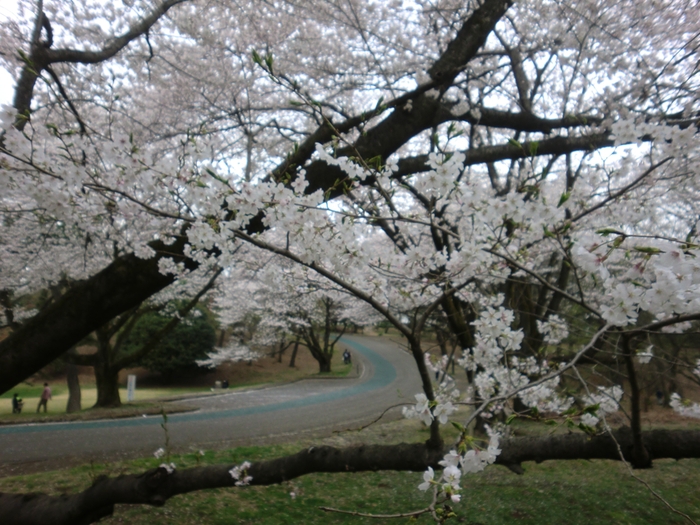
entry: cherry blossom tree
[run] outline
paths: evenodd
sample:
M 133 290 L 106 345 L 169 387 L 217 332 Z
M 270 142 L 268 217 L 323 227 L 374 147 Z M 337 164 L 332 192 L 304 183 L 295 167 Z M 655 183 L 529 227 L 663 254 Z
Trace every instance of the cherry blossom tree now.
M 420 489 L 434 491 L 437 501 L 459 500 L 459 478 L 495 462 L 515 467 L 527 459 L 620 458 L 646 468 L 654 457 L 697 457 L 697 435 L 686 432 L 641 432 L 638 361 L 647 357 L 646 334 L 688 330 L 700 316 L 697 221 L 698 17 L 688 2 L 519 1 L 429 2 L 289 1 L 276 4 L 203 2 L 43 4 L 24 3 L 20 20 L 3 26 L 2 57 L 18 80 L 14 107 L 4 111 L 0 174 L 3 178 L 2 213 L 8 227 L 2 289 L 15 291 L 41 268 L 13 255 L 39 247 L 18 242 L 22 226 L 40 240 L 59 228 L 73 257 L 93 246 L 105 255 L 59 298 L 0 341 L 0 390 L 5 391 L 90 333 L 202 265 L 236 268 L 243 243 L 260 257 L 281 256 L 368 304 L 404 335 L 422 378 L 423 390 L 407 413 L 431 426 L 426 444 L 375 448 L 315 449 L 269 462 L 178 471 L 167 465 L 142 476 L 100 481 L 85 494 L 60 500 L 66 523 L 109 515 L 115 502 L 160 504 L 172 495 L 208 487 L 274 483 L 309 472 L 388 469 L 425 471 Z M 440 311 L 461 349 L 472 391 L 465 397 L 433 382 L 420 337 L 427 323 Z M 504 439 L 497 422 L 523 410 L 556 415 L 584 432 L 530 440 Z M 627 380 L 590 383 L 582 366 L 613 352 L 622 360 Z M 457 443 L 445 446 L 438 427 L 448 421 L 458 401 L 472 406 Z M 616 410 L 623 394 L 630 398 L 630 431 L 612 431 L 604 416 Z M 19 496 L 1 495 L 0 512 L 29 524 L 32 518 Z M 485 441 L 475 441 L 470 425 L 488 422 Z M 567 375 L 577 380 L 578 392 L 560 388 Z M 46 497 L 35 508 L 57 509 L 58 500 Z
M 259 250 L 239 250 L 236 268 L 230 271 L 218 292 L 215 304 L 216 312 L 224 325 L 235 325 L 244 323 L 246 319 L 255 319 L 254 328 L 246 334 L 234 335 L 237 340 L 221 349 L 218 356 L 214 353 L 202 365 L 209 366 L 229 360 L 238 361 L 247 360 L 248 350 L 259 353 L 265 349 L 274 348 L 272 355 L 281 353 L 295 341 L 303 341 L 319 365 L 319 372 L 329 372 L 335 345 L 350 325 L 355 327 L 370 326 L 383 319 L 376 311 L 307 269 L 293 264 L 279 256 L 261 254 Z

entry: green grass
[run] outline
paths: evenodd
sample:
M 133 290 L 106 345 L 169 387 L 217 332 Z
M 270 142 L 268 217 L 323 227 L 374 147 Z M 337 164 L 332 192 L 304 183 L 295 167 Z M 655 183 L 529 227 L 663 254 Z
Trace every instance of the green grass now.
M 184 412 L 196 410 L 196 407 L 182 404 L 172 405 L 159 402 L 133 402 L 124 404 L 117 408 L 92 408 L 84 409 L 78 412 L 68 413 L 61 411 L 57 412 L 37 413 L 35 407 L 24 407 L 22 414 L 0 414 L 0 425 L 56 422 L 77 421 L 85 421 L 103 419 L 113 419 L 133 417 L 140 417 L 144 415 L 158 415 L 164 412 L 168 414 Z
M 123 405 L 120 409 L 111 409 L 115 414 L 110 414 L 108 409 L 101 409 L 97 411 L 91 409 L 97 398 L 95 386 L 81 388 L 82 411 L 75 414 L 65 414 L 68 395 L 68 388 L 64 385 L 51 386 L 53 398 L 48 402 L 48 410 L 46 416 L 43 411 L 37 416 L 36 409 L 43 386 L 36 386 L 18 385 L 17 387 L 0 396 L 0 423 L 24 422 L 35 421 L 38 417 L 42 420 L 90 419 L 94 417 L 128 417 L 131 410 L 137 412 L 142 408 L 144 413 L 159 413 L 161 403 L 147 401 L 179 396 L 189 394 L 206 393 L 210 392 L 210 388 L 137 388 L 135 392 L 135 402 L 126 403 L 126 389 L 120 388 L 120 395 Z M 16 391 L 23 400 L 24 406 L 21 414 L 12 414 L 11 398 Z
M 356 370 L 352 367 L 355 365 L 351 364 L 334 364 L 333 368 L 332 368 L 331 372 L 327 373 L 318 373 L 317 376 L 324 377 L 346 377 L 351 371 Z
M 135 393 L 136 399 L 151 399 L 155 398 L 210 391 L 210 387 L 156 387 L 140 388 L 136 387 Z M 21 398 L 28 399 L 35 398 L 37 401 L 43 390 L 43 385 L 31 386 L 20 384 L 0 396 L 0 399 L 11 399 L 16 392 Z M 50 383 L 53 398 L 60 398 L 68 395 L 68 391 L 67 386 L 61 384 L 55 385 Z M 83 398 L 92 398 L 93 394 L 96 390 L 95 385 L 90 385 L 81 387 L 81 393 Z M 126 388 L 120 388 L 120 394 L 123 398 L 123 402 L 126 398 Z
M 465 478 L 463 501 L 453 506 L 457 516 L 453 523 L 492 525 L 515 523 L 537 525 L 551 524 L 586 525 L 593 523 L 629 524 L 667 524 L 684 523 L 680 516 L 673 514 L 642 485 L 630 477 L 621 463 L 605 461 L 573 461 L 526 465 L 526 474 L 520 477 L 501 467 L 492 467 L 483 473 Z M 152 525 L 176 523 L 181 525 L 286 524 L 345 524 L 396 523 L 392 520 L 380 520 L 323 512 L 317 507 L 326 506 L 365 513 L 386 514 L 418 509 L 429 504 L 429 496 L 417 490 L 421 474 L 379 472 L 351 474 L 314 474 L 275 486 L 211 490 L 175 497 L 163 507 L 118 506 L 114 516 L 100 523 L 129 523 L 135 525 Z M 653 470 L 637 473 L 672 504 L 696 519 L 700 519 L 700 497 L 696 490 L 700 477 L 700 460 L 659 461 Z M 0 490 L 16 492 L 51 489 L 55 492 L 69 492 L 88 485 L 94 477 L 104 472 L 114 475 L 126 471 L 135 471 L 156 466 L 157 459 L 145 459 L 115 466 L 84 466 L 66 471 L 0 480 Z M 229 452 L 207 453 L 200 463 L 230 462 L 235 463 L 293 453 L 297 447 L 241 447 Z M 181 468 L 198 465 L 195 454 L 170 458 Z M 412 521 L 421 524 L 432 523 L 426 515 Z
M 172 498 L 161 508 L 138 506 L 117 506 L 114 516 L 101 522 L 106 524 L 161 525 L 176 523 L 180 525 L 216 525 L 339 524 L 432 523 L 427 515 L 416 519 L 380 520 L 320 511 L 320 505 L 362 513 L 389 514 L 416 510 L 429 504 L 430 496 L 417 490 L 422 474 L 405 472 L 370 472 L 351 474 L 313 474 L 274 486 L 208 490 Z M 621 462 L 598 461 L 524 463 L 525 475 L 519 476 L 500 466 L 491 467 L 481 473 L 463 478 L 463 501 L 452 506 L 458 516 L 447 522 L 474 525 L 524 524 L 529 525 L 584 525 L 604 523 L 628 525 L 685 523 L 680 516 L 672 513 L 639 482 L 631 477 Z M 73 492 L 87 488 L 97 476 L 137 472 L 157 466 L 162 460 L 150 457 L 137 460 L 101 465 L 85 465 L 65 470 L 0 479 L 0 492 L 42 491 L 56 494 Z M 656 461 L 653 469 L 635 472 L 670 503 L 696 520 L 700 520 L 700 459 L 678 461 L 666 460 Z M 180 469 L 203 464 L 233 464 L 277 457 L 293 453 L 310 444 L 304 443 L 263 447 L 244 447 L 222 451 L 209 451 L 201 458 L 195 453 L 176 455 L 170 458 Z M 356 434 L 341 434 L 325 441 L 331 444 L 342 445 L 354 439 L 375 442 L 415 441 L 425 439 L 426 433 L 413 421 L 402 421 L 375 426 Z
M 43 384 L 38 384 L 35 386 L 31 386 L 23 384 L 19 384 L 12 389 L 0 395 L 0 399 L 11 399 L 15 393 L 18 393 L 19 397 L 26 399 L 27 398 L 34 398 L 38 399 L 43 391 Z M 52 386 L 52 394 L 55 396 L 59 396 L 67 392 L 67 387 L 61 385 L 59 386 Z

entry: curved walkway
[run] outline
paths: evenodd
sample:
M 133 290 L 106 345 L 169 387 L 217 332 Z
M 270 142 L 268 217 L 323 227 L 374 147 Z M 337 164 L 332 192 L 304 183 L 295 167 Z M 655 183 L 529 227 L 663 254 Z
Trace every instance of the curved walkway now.
M 388 339 L 362 336 L 344 336 L 341 340 L 352 352 L 355 361 L 361 360 L 362 372 L 358 378 L 336 379 L 310 379 L 284 385 L 185 400 L 187 405 L 200 407 L 197 412 L 169 415 L 167 425 L 172 449 L 176 451 L 193 449 L 280 442 L 304 436 L 324 436 L 334 431 L 358 426 L 373 419 L 389 406 L 403 402 L 410 402 L 421 385 L 412 357 Z M 71 461 L 104 460 L 134 457 L 151 453 L 164 444 L 165 436 L 160 415 L 140 418 L 64 423 L 53 423 L 7 426 L 0 428 L 0 474 L 18 472 L 31 465 L 30 471 L 49 468 Z

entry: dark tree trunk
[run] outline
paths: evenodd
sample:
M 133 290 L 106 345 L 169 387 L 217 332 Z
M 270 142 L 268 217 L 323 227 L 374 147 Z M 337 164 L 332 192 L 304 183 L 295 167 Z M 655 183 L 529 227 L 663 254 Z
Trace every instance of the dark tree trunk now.
M 640 400 L 641 392 L 639 385 L 632 354 L 632 347 L 630 338 L 624 336 L 623 340 L 624 356 L 630 388 L 631 414 L 631 426 L 633 442 L 633 451 L 631 459 L 631 463 L 634 468 L 650 468 L 652 464 L 651 457 L 645 447 L 642 438 Z
M 121 406 L 118 381 L 119 370 L 115 370 L 107 366 L 100 366 L 99 364 L 94 367 L 98 398 L 93 408 L 111 408 Z
M 218 345 L 219 347 L 223 347 L 225 343 L 227 334 L 227 332 L 226 328 L 224 328 L 220 330 L 219 334 Z
M 82 408 L 81 401 L 81 391 L 78 374 L 78 368 L 76 364 L 67 363 L 67 383 L 69 394 L 66 410 L 67 413 L 79 412 Z
M 297 338 L 294 344 L 294 347 L 291 356 L 289 364 L 289 367 L 295 367 L 295 362 L 300 342 Z
M 326 333 L 322 333 L 324 339 L 319 338 L 313 327 L 312 327 L 301 332 L 307 347 L 319 365 L 319 373 L 326 373 L 331 372 L 331 361 L 333 354 L 333 349 L 332 345 L 329 345 L 326 337 L 327 329 Z
M 287 345 L 285 341 L 280 341 L 278 349 L 277 358 L 278 356 L 277 362 L 280 363 L 282 362 L 282 357 L 284 352 L 285 352 L 289 345 Z
M 326 359 L 322 359 L 318 360 L 319 364 L 319 369 L 320 373 L 330 373 L 331 371 L 331 365 L 330 358 Z
M 444 334 L 442 330 L 438 327 L 435 328 L 435 333 L 438 344 L 440 348 L 441 354 L 443 356 L 448 354 L 447 347 L 447 342 Z

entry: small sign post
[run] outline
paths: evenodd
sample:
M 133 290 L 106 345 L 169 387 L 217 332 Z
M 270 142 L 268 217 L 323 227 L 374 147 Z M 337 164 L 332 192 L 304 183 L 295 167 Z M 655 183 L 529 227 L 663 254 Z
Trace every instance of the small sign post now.
M 131 402 L 132 401 L 134 400 L 134 393 L 135 389 L 136 377 L 135 375 L 128 375 L 127 386 L 127 401 Z

